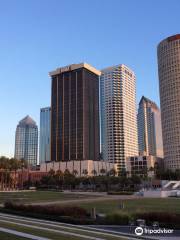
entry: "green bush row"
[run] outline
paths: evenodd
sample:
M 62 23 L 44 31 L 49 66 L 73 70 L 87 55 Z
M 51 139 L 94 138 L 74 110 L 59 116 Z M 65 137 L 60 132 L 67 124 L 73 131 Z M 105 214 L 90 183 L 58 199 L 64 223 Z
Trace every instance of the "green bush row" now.
M 113 192 L 111 191 L 106 194 L 111 195 L 132 195 L 135 193 L 131 191 L 120 191 L 114 192 L 116 191 Z
M 161 228 L 162 227 L 177 229 L 180 229 L 180 214 L 176 213 L 156 212 L 152 212 L 136 213 L 132 214 L 124 212 L 125 213 L 117 213 L 109 214 L 104 217 L 97 217 L 97 219 L 92 219 L 89 214 L 85 209 L 77 207 L 65 207 L 50 205 L 46 206 L 24 205 L 18 205 L 7 202 L 4 208 L 0 208 L 0 212 L 2 212 L 25 216 L 50 220 L 63 222 L 67 223 L 78 224 L 96 224 L 119 225 L 127 225 L 131 220 L 135 221 L 138 219 L 144 219 L 147 225 L 152 225 L 153 222 L 158 221 Z
M 15 210 L 24 212 L 28 212 L 42 214 L 50 215 L 55 216 L 67 216 L 79 218 L 84 218 L 88 216 L 88 212 L 83 208 L 75 206 L 68 206 L 50 205 L 44 205 L 46 206 L 40 205 L 32 205 L 16 204 L 9 201 L 7 202 L 5 202 L 4 207 L 6 209 Z

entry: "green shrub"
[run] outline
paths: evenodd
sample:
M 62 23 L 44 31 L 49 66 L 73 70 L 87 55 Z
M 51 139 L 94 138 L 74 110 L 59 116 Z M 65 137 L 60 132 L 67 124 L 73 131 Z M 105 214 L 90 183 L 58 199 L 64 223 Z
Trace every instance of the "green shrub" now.
M 180 226 L 180 214 L 175 213 L 159 212 L 148 212 L 144 213 L 135 213 L 134 216 L 135 219 L 144 219 L 148 225 L 151 225 L 154 221 L 158 221 L 161 227 L 178 228 L 179 230 Z
M 78 217 L 76 218 L 82 217 L 80 218 L 88 216 L 88 212 L 83 208 L 74 206 L 70 207 L 70 206 L 49 205 L 44 205 L 46 206 L 40 205 L 29 205 L 19 204 L 15 204 L 11 202 L 5 202 L 4 207 L 7 209 L 15 210 L 24 212 L 28 212 L 42 214 L 57 216 L 65 216 Z
M 86 218 L 77 218 L 69 216 L 57 216 L 44 214 L 29 212 L 25 212 L 17 210 L 8 209 L 0 207 L 0 212 L 8 214 L 13 214 L 19 216 L 30 217 L 40 219 L 42 219 L 54 221 L 67 223 L 74 224 L 86 225 L 88 224 L 92 225 L 95 224 L 95 220 L 94 219 Z
M 113 192 L 111 191 L 106 194 L 111 195 L 133 195 L 134 193 L 135 192 L 129 191 L 121 191 Z
M 123 213 L 119 214 L 115 213 L 116 214 L 110 214 L 105 217 L 105 223 L 107 224 L 114 225 L 112 224 L 117 225 L 127 225 L 129 222 L 131 218 L 131 216 L 127 214 Z

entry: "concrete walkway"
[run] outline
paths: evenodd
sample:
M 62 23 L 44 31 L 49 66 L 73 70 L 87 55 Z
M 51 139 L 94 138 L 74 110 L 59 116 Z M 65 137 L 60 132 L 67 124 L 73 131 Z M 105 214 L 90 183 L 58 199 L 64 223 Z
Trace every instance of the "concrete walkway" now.
M 69 204 L 80 203 L 84 203 L 97 202 L 109 200 L 121 200 L 138 199 L 142 197 L 131 195 L 99 195 L 99 196 L 88 198 L 88 196 L 87 195 L 87 199 L 78 199 L 62 200 L 58 200 L 53 201 L 41 202 L 30 203 L 30 205 L 44 205 L 61 204 Z M 26 204 L 29 205 L 29 203 Z

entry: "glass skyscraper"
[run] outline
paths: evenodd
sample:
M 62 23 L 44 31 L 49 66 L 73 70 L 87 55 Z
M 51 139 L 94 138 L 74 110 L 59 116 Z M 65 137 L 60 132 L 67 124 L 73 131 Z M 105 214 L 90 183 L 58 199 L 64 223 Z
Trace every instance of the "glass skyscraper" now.
M 138 137 L 139 151 L 140 155 L 152 155 L 158 157 L 163 157 L 163 148 L 162 135 L 161 118 L 161 114 L 160 110 L 156 104 L 156 103 L 147 98 L 143 96 L 140 101 L 139 103 L 138 116 Z
M 36 166 L 37 162 L 38 141 L 38 128 L 35 121 L 31 118 L 31 117 L 27 116 L 21 120 L 17 126 L 16 130 L 15 139 L 15 158 L 21 160 L 19 159 L 23 159 L 26 160 L 29 166 Z
M 49 107 L 45 107 L 47 108 L 41 108 L 40 111 L 40 134 L 39 151 L 39 163 L 44 163 L 42 162 L 50 161 L 50 131 L 51 121 L 50 123 L 51 115 L 51 108 Z

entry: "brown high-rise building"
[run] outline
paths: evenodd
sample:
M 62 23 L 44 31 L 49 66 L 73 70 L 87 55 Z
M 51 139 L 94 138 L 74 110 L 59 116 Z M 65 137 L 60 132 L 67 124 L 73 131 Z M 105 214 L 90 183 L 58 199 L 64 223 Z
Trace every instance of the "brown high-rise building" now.
M 73 64 L 65 67 L 59 68 L 50 73 L 52 80 L 51 105 L 51 161 L 89 160 L 97 160 L 99 156 L 99 80 L 100 71 L 85 63 Z

